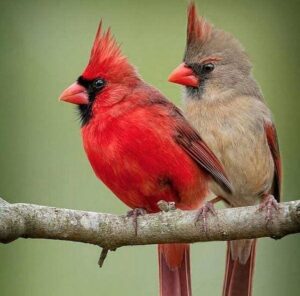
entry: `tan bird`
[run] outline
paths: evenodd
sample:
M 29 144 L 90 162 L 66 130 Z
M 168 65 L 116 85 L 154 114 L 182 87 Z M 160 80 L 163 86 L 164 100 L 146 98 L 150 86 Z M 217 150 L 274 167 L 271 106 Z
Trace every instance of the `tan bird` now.
M 183 63 L 171 73 L 168 81 L 184 85 L 184 99 L 185 115 L 193 125 L 200 133 L 202 137 L 222 163 L 233 186 L 233 194 L 226 192 L 216 184 L 211 183 L 211 190 L 217 197 L 214 201 L 223 199 L 232 207 L 248 206 L 261 203 L 261 209 L 267 209 L 267 219 L 270 219 L 273 212 L 273 208 L 277 209 L 280 198 L 281 176 L 281 164 L 276 132 L 271 113 L 265 103 L 260 89 L 251 72 L 252 67 L 248 57 L 240 43 L 232 35 L 216 28 L 201 17 L 197 17 L 196 6 L 192 3 L 188 9 L 187 43 Z M 252 294 L 252 282 L 255 259 L 255 250 L 256 240 L 229 241 L 228 246 L 226 265 L 226 272 L 223 289 L 223 296 L 248 296 Z M 201 211 L 205 215 L 207 208 Z

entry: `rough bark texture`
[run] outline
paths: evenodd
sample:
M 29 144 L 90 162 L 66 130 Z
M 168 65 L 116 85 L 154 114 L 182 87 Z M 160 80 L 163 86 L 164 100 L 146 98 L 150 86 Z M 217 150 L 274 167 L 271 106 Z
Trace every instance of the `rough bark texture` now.
M 136 236 L 132 219 L 125 216 L 49 207 L 30 204 L 10 204 L 0 198 L 0 243 L 8 243 L 19 238 L 37 238 L 65 240 L 92 244 L 100 246 L 106 250 L 118 248 L 122 246 L 180 242 L 190 243 L 208 241 L 219 241 L 265 237 L 280 238 L 288 234 L 300 232 L 300 200 L 282 203 L 278 211 L 274 210 L 274 214 L 271 220 L 267 222 L 265 212 L 259 211 L 257 206 L 217 210 L 217 216 L 210 215 L 207 219 L 207 232 L 205 232 L 202 220 L 195 223 L 196 212 L 175 210 L 171 208 L 168 212 L 163 212 L 138 217 L 138 228 Z

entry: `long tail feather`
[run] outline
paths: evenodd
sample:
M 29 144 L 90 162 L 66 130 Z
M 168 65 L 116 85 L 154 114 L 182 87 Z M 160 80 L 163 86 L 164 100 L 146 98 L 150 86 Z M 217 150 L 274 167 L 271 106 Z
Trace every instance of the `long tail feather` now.
M 160 290 L 160 296 L 192 296 L 191 288 L 190 265 L 190 252 L 189 245 L 185 244 L 167 244 L 158 246 L 159 268 Z
M 256 240 L 245 240 L 241 241 L 228 242 L 227 246 L 226 269 L 223 288 L 223 296 L 252 296 L 252 291 L 253 275 L 255 263 Z M 245 259 L 245 253 L 247 254 Z

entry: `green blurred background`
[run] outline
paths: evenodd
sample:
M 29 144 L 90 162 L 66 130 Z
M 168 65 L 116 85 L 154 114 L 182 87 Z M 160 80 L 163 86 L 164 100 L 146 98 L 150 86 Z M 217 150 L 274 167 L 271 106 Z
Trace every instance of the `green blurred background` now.
M 105 26 L 110 25 L 124 52 L 137 67 L 145 80 L 156 86 L 176 103 L 180 104 L 180 87 L 167 83 L 166 79 L 171 70 L 181 61 L 185 43 L 186 12 L 187 1 L 81 1 L 77 0 L 57 1 L 0 1 L 0 82 L 1 86 L 0 129 L 1 140 L 0 151 L 0 195 L 10 202 L 25 202 L 53 206 L 122 214 L 128 209 L 95 178 L 81 146 L 78 117 L 73 106 L 59 103 L 57 99 L 61 91 L 78 77 L 86 64 L 99 19 L 103 17 Z M 197 1 L 199 10 L 216 25 L 233 33 L 242 41 L 255 65 L 255 76 L 261 85 L 267 101 L 274 114 L 278 130 L 284 165 L 284 200 L 298 199 L 300 179 L 298 171 L 300 162 L 299 115 L 299 1 L 227 1 Z M 0 292 L 1 296 L 70 295 L 158 295 L 156 246 L 127 247 L 110 254 L 103 269 L 96 267 L 100 249 L 93 246 L 69 242 L 40 240 L 20 240 L 8 245 L 0 245 Z M 254 295 L 299 295 L 300 267 L 300 237 L 296 235 L 279 240 L 261 239 L 259 243 L 255 278 Z M 192 248 L 192 275 L 194 295 L 220 295 L 224 270 L 225 242 L 195 244 Z

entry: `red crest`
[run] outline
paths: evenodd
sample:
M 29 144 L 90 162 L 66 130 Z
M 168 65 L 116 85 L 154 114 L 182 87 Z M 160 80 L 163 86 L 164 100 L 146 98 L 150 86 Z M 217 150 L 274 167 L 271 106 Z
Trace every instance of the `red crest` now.
M 120 47 L 111 33 L 111 31 L 109 27 L 106 32 L 104 30 L 102 33 L 102 20 L 101 20 L 98 28 L 90 56 L 89 63 L 84 71 L 83 76 L 88 79 L 90 78 L 92 79 L 98 76 L 105 77 L 106 74 L 112 71 L 112 69 L 117 69 L 124 64 L 128 65 L 126 57 L 122 55 Z

